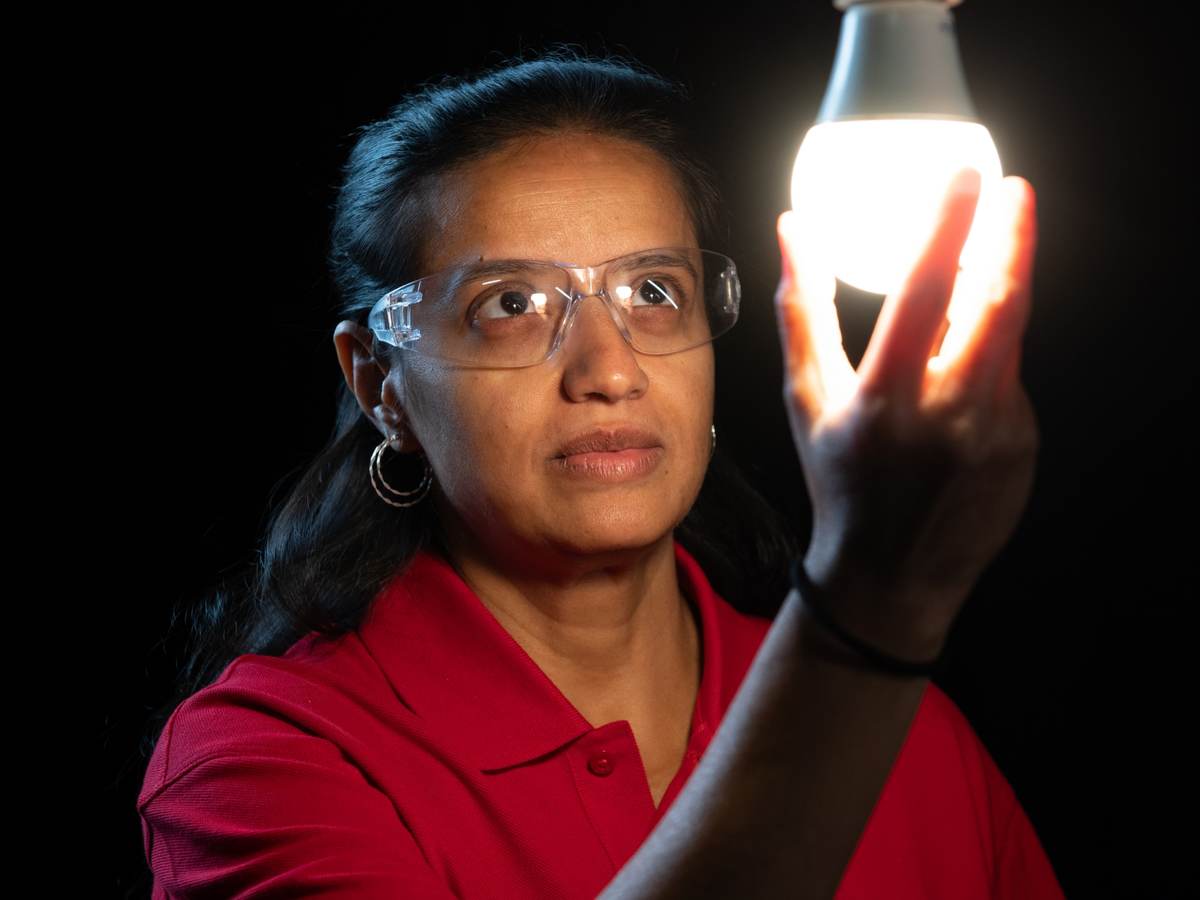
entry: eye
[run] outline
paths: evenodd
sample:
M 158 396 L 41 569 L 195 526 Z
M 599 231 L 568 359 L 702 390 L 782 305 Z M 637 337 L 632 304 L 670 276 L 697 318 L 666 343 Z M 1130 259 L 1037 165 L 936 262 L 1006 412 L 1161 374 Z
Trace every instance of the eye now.
M 647 276 L 633 293 L 632 298 L 645 300 L 644 306 L 665 306 L 676 308 L 683 306 L 685 301 L 684 293 L 675 279 L 668 276 Z
M 484 319 L 516 318 L 529 314 L 537 314 L 543 312 L 545 307 L 545 296 L 524 285 L 511 284 L 491 289 L 488 293 L 479 298 L 471 307 L 468 318 L 472 320 L 477 318 Z

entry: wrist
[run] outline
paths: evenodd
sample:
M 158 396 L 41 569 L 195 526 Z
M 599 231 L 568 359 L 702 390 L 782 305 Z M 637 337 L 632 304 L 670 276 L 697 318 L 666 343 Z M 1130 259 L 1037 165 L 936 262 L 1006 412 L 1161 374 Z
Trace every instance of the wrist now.
M 854 638 L 892 658 L 915 663 L 929 663 L 941 657 L 950 629 L 931 614 L 946 607 L 947 601 L 936 591 L 882 584 L 872 575 L 869 567 L 833 562 L 810 553 L 801 562 L 804 573 L 820 593 L 816 601 L 837 626 Z M 810 617 L 821 619 L 810 608 Z M 951 605 L 957 607 L 961 601 L 951 600 Z M 832 641 L 840 640 L 831 634 Z

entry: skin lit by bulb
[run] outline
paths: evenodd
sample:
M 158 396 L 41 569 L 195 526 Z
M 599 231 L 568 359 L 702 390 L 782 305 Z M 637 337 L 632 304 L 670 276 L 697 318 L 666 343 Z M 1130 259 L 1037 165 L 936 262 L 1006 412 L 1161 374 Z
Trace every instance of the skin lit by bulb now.
M 979 269 L 995 249 L 995 204 L 1003 174 L 998 153 L 988 130 L 980 123 L 933 119 L 871 119 L 821 123 L 809 129 L 797 155 L 792 178 L 792 207 L 821 225 L 811 235 L 815 248 L 838 279 L 860 290 L 887 295 L 899 288 L 931 235 L 942 199 L 954 174 L 966 166 L 979 171 L 982 184 L 974 222 L 959 259 L 963 269 Z M 947 315 L 953 321 L 954 308 Z

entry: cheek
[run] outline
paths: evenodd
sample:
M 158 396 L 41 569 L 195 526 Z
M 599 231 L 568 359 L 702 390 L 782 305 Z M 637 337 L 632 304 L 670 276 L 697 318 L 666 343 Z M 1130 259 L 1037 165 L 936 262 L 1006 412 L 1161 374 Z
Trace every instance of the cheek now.
M 710 458 L 715 372 L 713 355 L 710 347 L 658 358 L 653 370 L 647 368 L 650 384 L 649 392 L 644 399 L 653 405 L 651 418 L 661 425 L 672 444 L 669 478 L 682 491 L 693 492 L 702 483 Z
M 707 434 L 712 419 L 715 388 L 715 362 L 710 344 L 691 353 L 678 354 L 668 370 L 664 371 L 660 379 L 664 392 L 668 394 L 675 419 L 691 432 Z M 671 361 L 672 356 L 663 358 Z
M 698 450 L 702 478 L 711 457 L 713 419 L 715 395 L 715 361 L 710 344 L 695 369 L 690 396 L 694 398 L 691 409 L 695 424 L 695 432 L 700 443 Z
M 485 373 L 465 373 L 445 378 L 427 393 L 428 401 L 422 405 L 423 418 L 435 445 L 430 452 L 438 457 L 432 461 L 444 480 L 463 491 L 486 492 L 493 495 L 511 492 L 526 478 L 546 423 L 536 419 L 536 406 L 521 385 L 508 381 L 499 383 Z

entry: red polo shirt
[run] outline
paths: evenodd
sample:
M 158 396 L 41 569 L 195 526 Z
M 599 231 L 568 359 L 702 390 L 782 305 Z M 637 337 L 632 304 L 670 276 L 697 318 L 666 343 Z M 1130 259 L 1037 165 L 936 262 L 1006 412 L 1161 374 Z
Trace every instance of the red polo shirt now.
M 680 585 L 700 624 L 703 666 L 687 754 L 657 810 L 628 720 L 592 725 L 579 713 L 443 558 L 425 550 L 380 593 L 359 631 L 331 640 L 309 634 L 280 657 L 244 654 L 173 712 L 153 753 L 138 800 L 147 859 L 154 875 L 153 899 L 313 896 L 378 900 L 402 897 L 594 898 L 643 842 L 691 776 L 772 622 L 739 613 L 713 590 L 695 559 L 675 541 Z M 957 706 L 930 682 L 906 740 L 843 878 L 836 898 L 1062 898 L 1061 891 L 1034 830 L 1009 785 Z

